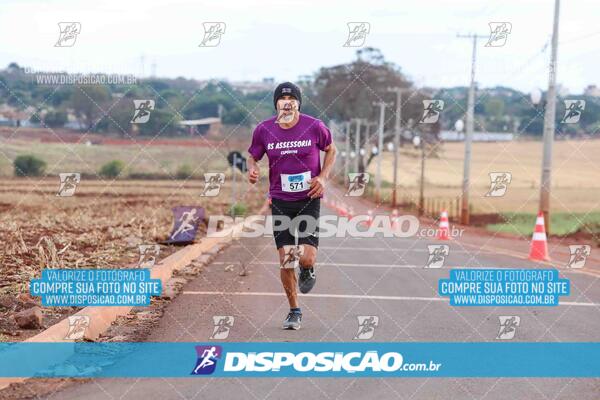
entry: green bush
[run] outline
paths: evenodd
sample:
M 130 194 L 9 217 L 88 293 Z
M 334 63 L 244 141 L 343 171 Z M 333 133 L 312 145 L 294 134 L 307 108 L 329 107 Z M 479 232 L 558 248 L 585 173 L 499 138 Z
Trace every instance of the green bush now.
M 17 157 L 16 157 L 13 163 L 15 176 L 38 176 L 42 175 L 46 167 L 46 162 L 32 155 L 22 155 Z
M 141 180 L 167 180 L 172 179 L 172 175 L 171 174 L 167 174 L 151 172 L 129 172 L 128 174 L 128 178 L 130 179 Z
M 124 168 L 124 163 L 119 160 L 113 160 L 103 165 L 99 171 L 99 175 L 106 178 L 116 178 L 120 175 Z
M 56 127 L 63 127 L 68 121 L 68 117 L 66 112 L 60 111 L 49 111 L 44 118 L 44 123 L 48 126 L 53 128 Z
M 245 215 L 247 211 L 247 207 L 245 204 L 241 203 L 235 203 L 231 209 L 231 214 L 234 216 L 243 216 Z
M 193 174 L 193 170 L 191 166 L 188 164 L 183 164 L 177 169 L 176 174 L 176 178 L 179 179 L 187 179 L 191 178 Z

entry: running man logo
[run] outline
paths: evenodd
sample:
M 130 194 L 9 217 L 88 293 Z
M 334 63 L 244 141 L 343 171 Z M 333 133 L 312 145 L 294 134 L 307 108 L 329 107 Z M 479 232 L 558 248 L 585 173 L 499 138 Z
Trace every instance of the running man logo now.
M 234 316 L 213 316 L 214 329 L 210 339 L 219 340 L 227 339 L 230 331 L 233 326 L 234 322 Z
M 504 196 L 512 179 L 512 174 L 508 172 L 489 172 L 490 180 L 490 187 L 489 191 L 485 195 L 485 197 L 500 197 Z
M 512 30 L 512 24 L 509 22 L 489 22 L 490 32 L 490 36 L 488 41 L 484 47 L 501 47 L 505 45 L 507 41 L 508 36 Z
M 201 194 L 202 197 L 213 197 L 217 196 L 220 192 L 221 186 L 225 181 L 225 173 L 205 173 L 204 176 L 205 181 L 205 185 L 202 193 Z
M 142 100 L 133 100 L 134 104 L 134 116 L 130 122 L 135 124 L 139 124 L 148 122 L 151 113 L 154 109 L 155 105 L 155 100 L 148 100 L 144 99 Z
M 222 355 L 222 346 L 195 346 L 196 351 L 198 359 L 195 367 L 191 374 L 192 375 L 208 375 L 214 373 L 216 368 L 218 359 L 220 359 Z
M 298 267 L 300 259 L 304 253 L 304 246 L 300 245 L 289 245 L 283 246 L 284 252 L 284 257 L 280 268 L 290 268 L 290 269 Z
M 90 317 L 83 315 L 74 315 L 68 317 L 69 328 L 64 340 L 79 340 L 83 339 L 85 334 L 85 330 L 89 327 L 90 323 Z
M 429 256 L 425 268 L 442 268 L 445 261 L 445 257 L 449 255 L 449 245 L 441 244 L 435 244 L 433 245 L 427 245 L 429 253 Z
M 432 124 L 437 123 L 441 112 L 443 111 L 444 105 L 444 100 L 433 99 L 431 100 L 423 100 L 424 111 L 421 119 L 420 123 L 428 124 Z
M 204 209 L 201 207 L 183 206 L 173 208 L 174 220 L 174 226 L 171 234 L 169 237 L 168 243 L 181 243 L 181 244 L 193 242 L 195 238 L 200 222 L 204 216 Z
M 565 113 L 561 123 L 568 124 L 573 124 L 578 123 L 582 114 L 585 109 L 586 104 L 585 100 L 564 100 L 565 106 Z
M 275 123 L 279 124 L 282 123 L 290 123 L 293 121 L 295 113 L 299 112 L 298 111 L 298 102 L 295 100 L 279 100 L 277 104 L 278 106 L 278 115 Z
M 81 177 L 80 173 L 59 173 L 60 184 L 56 196 L 63 197 L 70 197 L 74 195 L 77 186 L 80 182 L 80 177 Z
M 221 40 L 222 35 L 225 33 L 226 28 L 226 24 L 223 22 L 203 22 L 204 36 L 202 41 L 198 47 L 215 47 L 219 45 Z
M 376 326 L 378 328 L 379 316 L 357 316 L 358 322 L 358 329 L 357 333 L 353 339 L 356 340 L 368 340 L 372 338 L 374 334 Z
M 370 23 L 366 22 L 349 22 L 347 24 L 349 32 L 348 37 L 343 47 L 361 47 L 365 44 L 366 37 L 370 32 Z
M 500 325 L 499 332 L 496 339 L 501 340 L 510 340 L 514 338 L 516 331 L 516 327 L 520 326 L 520 316 L 499 316 Z
M 58 40 L 54 46 L 55 47 L 73 47 L 75 44 L 77 36 L 81 31 L 81 23 L 77 22 L 59 22 L 58 24 L 60 33 Z
M 155 264 L 160 252 L 160 248 L 158 244 L 143 244 L 139 246 L 139 253 L 138 268 L 142 268 L 147 269 L 152 268 Z
M 566 268 L 578 269 L 583 268 L 585 264 L 587 258 L 591 253 L 591 245 L 569 245 L 570 254 L 570 258 Z
M 349 184 L 348 189 L 345 194 L 346 197 L 358 197 L 363 195 L 370 178 L 370 175 L 367 173 L 348 173 L 349 180 Z

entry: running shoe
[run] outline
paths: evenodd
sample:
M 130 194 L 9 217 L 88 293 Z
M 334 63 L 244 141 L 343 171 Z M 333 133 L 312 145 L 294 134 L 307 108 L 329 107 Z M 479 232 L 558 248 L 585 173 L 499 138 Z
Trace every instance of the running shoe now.
M 297 312 L 289 312 L 283 324 L 283 329 L 290 330 L 296 330 L 300 329 L 301 324 L 302 314 Z
M 300 267 L 298 283 L 301 293 L 307 293 L 311 291 L 314 286 L 316 282 L 316 276 L 313 267 L 308 268 L 304 268 Z

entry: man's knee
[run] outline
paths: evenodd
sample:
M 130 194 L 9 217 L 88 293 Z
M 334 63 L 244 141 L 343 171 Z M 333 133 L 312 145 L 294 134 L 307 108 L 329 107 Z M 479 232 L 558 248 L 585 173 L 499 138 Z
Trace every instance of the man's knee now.
M 311 252 L 305 252 L 305 254 L 301 257 L 299 261 L 301 266 L 304 267 L 313 267 L 316 261 L 316 252 L 309 251 Z

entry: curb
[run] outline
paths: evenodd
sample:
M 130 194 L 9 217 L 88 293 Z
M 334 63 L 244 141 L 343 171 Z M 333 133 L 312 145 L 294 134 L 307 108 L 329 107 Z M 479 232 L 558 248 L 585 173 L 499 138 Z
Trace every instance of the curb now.
M 233 240 L 233 234 L 224 237 L 202 238 L 200 243 L 189 245 L 169 256 L 154 266 L 151 270 L 151 278 L 160 279 L 163 289 L 162 298 L 166 289 L 172 287 L 175 282 L 171 280 L 174 272 L 184 268 L 194 260 L 206 253 L 214 253 L 211 249 L 216 248 L 217 253 L 223 246 Z M 90 325 L 85 329 L 84 339 L 93 341 L 106 331 L 117 318 L 127 314 L 132 310 L 133 306 L 104 307 L 96 306 L 89 306 L 72 315 L 75 316 L 90 316 Z M 22 342 L 73 342 L 73 340 L 64 340 L 69 328 L 69 322 L 67 317 L 38 334 Z M 0 378 L 0 391 L 13 383 L 20 383 L 30 378 L 22 377 Z M 268 209 L 268 202 L 265 202 L 257 214 L 265 214 Z M 242 223 L 233 227 L 233 231 L 242 227 Z

